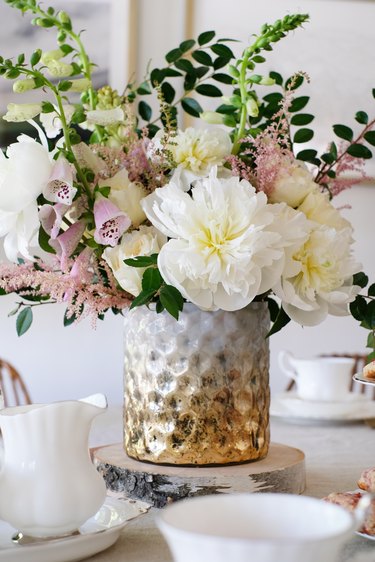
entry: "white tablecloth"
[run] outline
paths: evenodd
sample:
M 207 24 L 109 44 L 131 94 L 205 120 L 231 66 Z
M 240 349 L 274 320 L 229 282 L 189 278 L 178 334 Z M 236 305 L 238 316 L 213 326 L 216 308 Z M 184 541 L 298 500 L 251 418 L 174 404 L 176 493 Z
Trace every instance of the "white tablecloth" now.
M 304 494 L 320 498 L 333 491 L 346 491 L 356 489 L 356 482 L 362 470 L 375 465 L 375 429 L 362 423 L 327 425 L 298 425 L 279 420 L 271 419 L 271 436 L 273 442 L 283 443 L 303 450 L 306 456 L 307 485 Z M 153 508 L 147 514 L 131 522 L 124 528 L 118 541 L 113 547 L 88 559 L 93 562 L 171 562 L 172 558 L 164 540 L 155 526 L 154 520 L 158 510 Z M 91 437 L 91 445 L 97 445 L 122 441 L 122 418 L 120 408 L 111 410 L 95 420 Z M 375 562 L 375 542 L 355 534 L 343 550 L 338 562 Z

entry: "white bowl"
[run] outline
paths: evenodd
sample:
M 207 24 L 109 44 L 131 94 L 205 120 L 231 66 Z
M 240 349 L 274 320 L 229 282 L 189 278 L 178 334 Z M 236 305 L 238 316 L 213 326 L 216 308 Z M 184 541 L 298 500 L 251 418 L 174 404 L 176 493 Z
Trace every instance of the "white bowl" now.
M 358 521 L 348 512 L 341 507 L 311 497 L 282 494 L 255 493 L 251 494 L 219 494 L 192 498 L 169 505 L 160 512 L 157 523 L 167 541 L 176 562 L 253 562 L 316 562 L 320 560 L 327 562 L 334 561 L 343 542 L 348 539 L 358 526 Z

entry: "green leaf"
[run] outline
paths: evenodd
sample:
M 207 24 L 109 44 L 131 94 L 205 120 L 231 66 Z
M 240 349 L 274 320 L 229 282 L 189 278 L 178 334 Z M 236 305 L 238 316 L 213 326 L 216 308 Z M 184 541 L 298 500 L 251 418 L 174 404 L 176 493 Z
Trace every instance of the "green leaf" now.
M 16 328 L 17 334 L 18 336 L 22 336 L 30 327 L 32 323 L 33 319 L 33 315 L 32 310 L 30 306 L 23 308 L 19 314 L 18 315 L 16 321 Z
M 365 299 L 361 295 L 357 295 L 356 299 L 352 302 L 351 302 L 349 306 L 351 314 L 356 320 L 361 321 L 364 319 L 366 312 L 367 308 L 367 304 Z
M 355 118 L 358 123 L 366 125 L 368 122 L 368 115 L 366 112 L 362 111 L 358 111 L 355 116 Z
M 237 108 L 232 105 L 226 104 L 222 104 L 216 108 L 216 112 L 218 113 L 225 114 L 232 114 L 237 111 Z
M 195 69 L 193 65 L 190 60 L 184 59 L 179 59 L 181 60 L 176 61 L 175 66 L 180 70 L 190 73 L 195 73 Z
M 165 75 L 160 69 L 156 68 L 151 71 L 150 78 L 153 86 L 159 85 L 163 82 Z
M 279 311 L 279 306 L 276 301 L 271 298 L 267 298 L 267 303 L 270 315 L 271 320 L 273 323 L 276 319 L 278 315 Z
M 222 73 L 216 73 L 212 75 L 212 78 L 217 81 L 226 84 L 232 84 L 233 82 L 233 78 L 230 76 L 226 74 Z
M 156 265 L 157 261 L 158 254 L 153 254 L 149 256 L 139 256 L 132 258 L 125 259 L 124 262 L 127 265 L 134 267 L 140 267 L 142 268 L 147 267 L 151 265 Z
M 130 306 L 130 309 L 147 304 L 152 301 L 153 298 L 155 294 L 155 290 L 150 290 L 148 291 L 141 291 L 141 292 L 132 302 Z
M 164 77 L 179 77 L 183 75 L 178 71 L 172 68 L 166 68 L 162 70 L 162 73 Z
M 307 150 L 300 151 L 296 156 L 297 159 L 302 161 L 306 161 L 308 162 L 314 159 L 317 155 L 317 151 L 312 149 L 305 149 Z
M 372 302 L 368 303 L 366 312 L 364 320 L 369 329 L 373 330 L 374 328 L 375 330 L 375 301 L 370 301 Z
M 160 301 L 159 299 L 156 303 L 156 310 L 157 314 L 161 313 L 165 309 L 163 305 Z
M 227 65 L 228 63 L 228 58 L 223 57 L 219 57 L 217 58 L 216 58 L 213 64 L 214 70 L 217 70 Z
M 279 104 L 279 103 L 283 98 L 282 94 L 277 92 L 273 92 L 275 93 L 268 94 L 263 97 L 263 100 L 268 103 L 271 104 L 275 104 L 273 105 Z
M 51 113 L 55 111 L 55 109 L 52 103 L 47 101 L 42 101 L 42 113 Z
M 190 39 L 182 42 L 179 47 L 182 52 L 185 53 L 194 47 L 195 43 L 195 41 L 194 39 Z
M 375 347 L 375 337 L 373 332 L 370 332 L 368 335 L 366 347 L 372 349 L 374 349 Z
M 62 92 L 68 91 L 71 87 L 72 83 L 71 81 L 64 81 L 66 80 L 62 81 L 58 84 L 58 90 Z
M 291 89 L 292 91 L 297 89 L 303 84 L 304 80 L 304 76 L 303 75 L 299 75 L 297 76 L 293 76 L 286 80 L 285 87 L 286 90 Z
M 185 92 L 189 92 L 193 90 L 197 80 L 197 77 L 195 73 L 193 74 L 186 74 L 184 81 L 184 88 Z
M 206 52 L 201 50 L 197 50 L 192 53 L 192 55 L 193 59 L 197 61 L 197 62 L 206 66 L 212 66 L 213 62 L 211 56 L 207 53 Z
M 282 307 L 280 307 L 280 309 L 275 321 L 274 322 L 271 328 L 266 337 L 268 337 L 267 338 L 281 330 L 282 328 L 290 322 L 290 318 L 286 313 Z
M 344 125 L 336 124 L 337 125 L 333 125 L 333 130 L 334 132 L 338 137 L 348 141 L 351 142 L 353 138 L 353 132 L 351 128 Z
M 309 100 L 309 96 L 301 96 L 294 99 L 291 104 L 289 110 L 291 113 L 300 111 L 301 110 L 306 106 Z
M 304 143 L 309 141 L 313 138 L 314 134 L 314 133 L 311 129 L 303 128 L 298 130 L 295 134 L 293 138 L 293 142 L 296 143 Z
M 364 136 L 365 140 L 370 144 L 373 146 L 375 146 L 375 131 L 369 131 L 364 134 Z
M 0 296 L 2 296 L 8 294 L 5 290 L 6 289 L 4 289 L 0 287 Z
M 181 105 L 185 112 L 194 117 L 199 117 L 200 113 L 202 113 L 203 109 L 200 105 L 195 99 L 186 97 L 181 100 Z
M 49 244 L 50 237 L 48 235 L 42 227 L 43 226 L 40 226 L 38 236 L 38 241 L 39 245 L 42 249 L 48 253 L 55 254 L 56 254 L 56 252 Z
M 161 275 L 158 269 L 154 267 L 149 267 L 144 273 L 142 279 L 142 291 L 152 291 L 156 292 L 161 286 L 163 282 Z
M 269 74 L 270 78 L 274 79 L 276 84 L 282 86 L 283 82 L 283 77 L 278 72 L 272 71 Z
M 150 120 L 152 116 L 152 110 L 149 104 L 148 104 L 142 100 L 142 101 L 139 102 L 138 107 L 138 112 L 144 121 L 150 121 Z
M 198 37 L 198 42 L 200 46 L 201 46 L 210 42 L 215 36 L 215 31 L 208 31 L 201 33 Z
M 347 150 L 347 153 L 354 157 L 366 159 L 371 159 L 372 157 L 372 153 L 366 146 L 359 144 L 351 144 Z
M 220 97 L 222 96 L 222 92 L 220 89 L 213 85 L 209 84 L 201 84 L 196 87 L 196 92 L 202 95 L 212 97 Z
M 297 114 L 292 117 L 291 120 L 291 124 L 297 126 L 302 126 L 307 125 L 313 121 L 314 120 L 314 116 L 310 114 L 304 114 L 300 113 L 302 114 Z
M 145 81 L 141 83 L 137 89 L 137 93 L 140 95 L 147 95 L 151 94 L 151 89 L 150 85 L 148 81 Z
M 42 50 L 40 49 L 36 49 L 32 54 L 30 58 L 30 62 L 31 66 L 35 66 L 40 60 L 42 55 Z
M 197 77 L 197 78 L 201 78 L 209 71 L 209 67 L 205 66 L 203 66 L 195 69 L 195 73 Z
M 375 351 L 371 352 L 367 357 L 366 362 L 368 363 L 374 360 L 375 360 Z
M 10 79 L 15 79 L 19 77 L 20 76 L 20 72 L 17 68 L 13 68 L 5 72 L 5 78 Z
M 357 272 L 353 277 L 353 284 L 362 288 L 366 287 L 369 281 L 369 279 L 367 275 L 363 272 Z
M 211 50 L 217 55 L 225 58 L 229 61 L 232 58 L 234 58 L 234 55 L 231 49 L 227 46 L 223 44 L 215 44 L 210 47 Z
M 18 65 L 22 65 L 25 61 L 25 56 L 24 54 L 20 54 L 17 59 L 17 63 Z
M 330 153 L 326 153 L 322 155 L 321 158 L 324 162 L 328 164 L 332 164 L 335 160 L 334 156 Z
M 175 89 L 167 82 L 163 82 L 161 89 L 164 99 L 166 103 L 170 104 L 172 103 L 175 96 Z
M 68 311 L 66 310 L 64 314 L 63 321 L 63 322 L 64 327 L 67 327 L 73 324 L 77 319 L 76 315 L 74 313 L 68 316 Z
M 183 307 L 183 298 L 179 291 L 174 287 L 170 285 L 164 285 L 161 289 L 159 295 L 160 302 L 171 315 L 178 320 L 179 314 Z
M 375 296 L 375 283 L 373 283 L 373 285 L 372 283 L 368 289 L 368 296 Z
M 168 52 L 165 57 L 168 63 L 172 63 L 182 57 L 183 53 L 180 48 L 175 48 Z

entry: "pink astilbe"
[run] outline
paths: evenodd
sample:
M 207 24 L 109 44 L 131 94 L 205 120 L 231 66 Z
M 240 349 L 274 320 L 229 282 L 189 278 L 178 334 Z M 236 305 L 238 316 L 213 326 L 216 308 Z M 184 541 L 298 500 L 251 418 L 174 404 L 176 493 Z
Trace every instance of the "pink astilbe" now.
M 318 174 L 316 180 L 319 185 L 328 187 L 331 196 L 333 197 L 357 184 L 369 179 L 364 170 L 365 162 L 363 159 L 356 158 L 347 153 L 346 151 L 350 143 L 341 142 L 338 148 L 338 157 L 334 168 L 336 174 L 336 178 L 330 178 L 327 174 L 330 168 L 327 164 L 324 168 L 322 172 Z
M 38 269 L 35 269 L 34 263 L 16 264 L 0 264 L 0 287 L 8 293 L 14 292 L 21 296 L 40 296 L 49 298 L 50 302 L 58 302 L 67 304 L 67 318 L 74 317 L 78 321 L 90 315 L 94 326 L 98 316 L 102 315 L 110 308 L 121 310 L 129 306 L 133 297 L 117 287 L 116 283 L 110 270 L 105 262 L 100 263 L 100 267 L 106 272 L 104 277 L 98 266 L 94 267 L 95 283 L 92 282 L 92 276 L 83 280 L 81 276 L 72 275 L 70 271 L 64 272 L 58 271 L 41 261 L 37 262 Z

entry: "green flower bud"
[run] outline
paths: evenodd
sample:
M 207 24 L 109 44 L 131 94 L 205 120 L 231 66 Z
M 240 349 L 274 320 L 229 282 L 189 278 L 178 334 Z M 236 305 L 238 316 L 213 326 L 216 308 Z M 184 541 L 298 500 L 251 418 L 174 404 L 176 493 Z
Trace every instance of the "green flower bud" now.
M 229 65 L 228 68 L 228 72 L 232 77 L 237 78 L 240 76 L 240 72 L 239 72 L 238 68 L 237 68 L 233 65 Z
M 54 50 L 43 52 L 43 53 L 41 57 L 41 62 L 46 65 L 48 66 L 51 62 L 59 60 L 65 56 L 64 52 L 60 49 L 56 49 Z
M 20 122 L 27 121 L 34 118 L 41 113 L 42 108 L 40 103 L 36 104 L 18 104 L 10 103 L 7 107 L 7 113 L 3 117 L 3 119 L 9 122 Z
M 121 96 L 119 96 L 117 90 L 113 90 L 110 86 L 107 85 L 98 90 L 98 99 L 97 108 L 102 110 L 106 110 L 115 108 L 121 105 L 123 101 Z
M 259 83 L 260 85 L 269 86 L 273 85 L 275 84 L 275 80 L 269 77 L 263 77 Z
M 259 113 L 259 108 L 257 103 L 255 99 L 251 97 L 247 100 L 246 104 L 246 108 L 247 112 L 250 117 L 257 117 Z
M 73 72 L 73 66 L 70 64 L 65 63 L 59 60 L 52 60 L 46 65 L 50 75 L 56 78 L 62 78 L 70 76 Z
M 26 79 L 18 80 L 13 83 L 13 92 L 18 93 L 23 93 L 30 90 L 34 89 L 35 85 L 35 80 L 30 78 L 31 79 Z
M 66 24 L 70 23 L 71 21 L 71 20 L 68 14 L 64 11 L 60 11 L 58 14 L 58 18 L 61 23 Z
M 78 92 L 80 93 L 85 91 L 91 87 L 91 81 L 86 78 L 82 78 L 80 79 L 76 79 L 71 81 L 70 93 L 71 92 Z
M 200 113 L 200 118 L 204 120 L 206 122 L 210 124 L 223 124 L 223 115 L 213 111 L 202 111 L 204 112 Z

